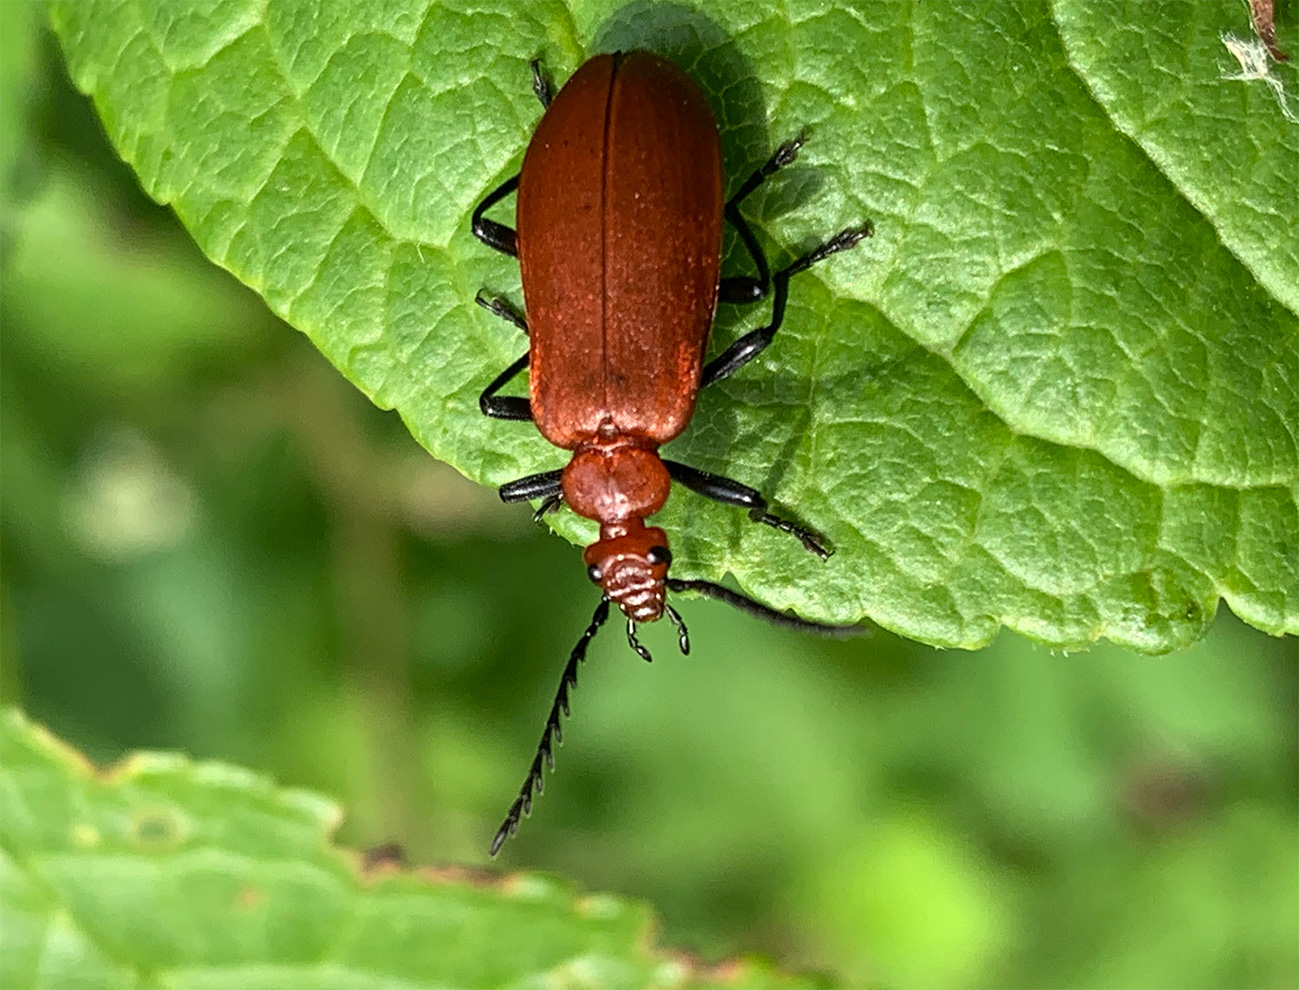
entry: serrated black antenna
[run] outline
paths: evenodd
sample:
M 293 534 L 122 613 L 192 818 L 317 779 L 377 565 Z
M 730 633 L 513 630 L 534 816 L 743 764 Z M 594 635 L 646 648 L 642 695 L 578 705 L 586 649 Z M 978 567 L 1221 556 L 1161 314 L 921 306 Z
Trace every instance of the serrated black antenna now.
M 671 592 L 696 592 L 705 596 L 722 601 L 742 611 L 783 627 L 832 636 L 848 636 L 861 634 L 867 631 L 860 625 L 837 625 L 814 622 L 770 608 L 744 595 L 714 583 L 705 581 L 668 578 L 665 585 Z
M 561 714 L 567 717 L 570 713 L 568 696 L 570 689 L 576 686 L 578 666 L 584 661 L 588 645 L 608 617 L 610 604 L 608 598 L 602 598 L 593 615 L 591 622 L 573 649 L 564 671 L 532 764 L 518 797 L 511 806 L 490 847 L 490 856 L 495 856 L 507 838 L 516 833 L 521 817 L 530 815 L 534 786 L 537 794 L 543 793 L 545 768 L 554 769 L 552 741 L 562 743 Z

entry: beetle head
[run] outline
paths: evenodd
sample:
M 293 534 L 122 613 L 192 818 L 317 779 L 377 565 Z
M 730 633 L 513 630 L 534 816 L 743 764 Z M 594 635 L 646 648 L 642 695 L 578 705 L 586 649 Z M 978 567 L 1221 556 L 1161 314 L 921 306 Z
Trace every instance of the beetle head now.
M 628 618 L 640 622 L 654 621 L 662 617 L 665 606 L 665 581 L 671 558 L 666 535 L 662 529 L 644 526 L 639 520 L 633 520 L 631 525 L 615 527 L 602 527 L 601 539 L 587 548 L 584 557 L 591 580 L 600 585 L 606 597 L 615 603 Z

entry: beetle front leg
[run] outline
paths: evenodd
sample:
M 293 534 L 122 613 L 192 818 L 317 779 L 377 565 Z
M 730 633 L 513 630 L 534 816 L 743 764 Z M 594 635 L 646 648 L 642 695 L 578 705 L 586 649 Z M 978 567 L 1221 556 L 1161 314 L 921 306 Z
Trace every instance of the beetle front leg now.
M 705 387 L 729 375 L 751 360 L 769 345 L 783 321 L 787 300 L 789 281 L 791 277 L 833 254 L 849 249 L 873 233 L 872 225 L 868 222 L 860 227 L 846 229 L 772 276 L 774 290 L 772 320 L 769 324 L 747 333 L 734 342 L 719 356 L 707 364 L 703 370 L 700 387 Z
M 562 480 L 563 468 L 527 476 L 501 486 L 498 491 L 501 501 L 509 503 L 542 498 L 548 505 L 555 496 L 562 496 Z
M 767 512 L 768 502 L 759 492 L 732 479 L 712 474 L 665 458 L 664 463 L 672 479 L 700 495 L 720 503 L 747 509 L 752 520 L 790 534 L 799 539 L 805 549 L 823 559 L 828 559 L 832 551 L 825 547 L 819 534 Z

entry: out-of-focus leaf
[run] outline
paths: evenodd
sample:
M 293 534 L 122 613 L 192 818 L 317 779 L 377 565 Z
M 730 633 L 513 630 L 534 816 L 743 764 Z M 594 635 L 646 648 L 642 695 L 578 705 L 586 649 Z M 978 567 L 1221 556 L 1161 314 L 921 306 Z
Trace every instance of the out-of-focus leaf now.
M 6 987 L 64 986 L 215 988 L 519 987 L 536 985 L 729 987 L 805 985 L 754 961 L 737 961 L 709 970 L 650 948 L 649 914 L 643 907 L 606 896 L 579 897 L 553 878 L 359 870 L 357 860 L 328 845 L 339 810 L 325 799 L 304 792 L 280 790 L 245 770 L 222 764 L 194 764 L 174 755 L 138 753 L 111 774 L 103 774 L 11 710 L 0 721 L 0 790 L 5 812 L 0 828 L 0 914 L 5 934 L 0 959 L 0 980 Z
M 962 988 L 995 985 L 998 961 L 1013 940 L 1017 919 L 1007 890 L 999 883 L 990 861 L 946 829 L 915 814 L 894 812 L 861 833 L 844 836 L 842 853 L 825 861 L 808 900 L 816 914 L 816 928 L 821 939 L 834 946 L 835 954 L 861 974 L 878 973 L 885 986 Z
M 4 207 L 4 236 L 8 236 L 9 212 L 22 188 L 21 173 L 32 150 L 26 143 L 25 127 L 39 60 L 37 56 L 41 34 L 41 8 L 35 3 L 12 3 L 0 5 L 0 206 Z

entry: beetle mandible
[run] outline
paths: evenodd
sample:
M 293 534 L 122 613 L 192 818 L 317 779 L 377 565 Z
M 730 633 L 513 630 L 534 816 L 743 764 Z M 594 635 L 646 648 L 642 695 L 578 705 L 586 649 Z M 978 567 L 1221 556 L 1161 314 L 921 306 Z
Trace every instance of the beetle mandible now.
M 494 856 L 545 785 L 543 763 L 553 768 L 553 747 L 587 646 L 616 604 L 626 616 L 628 644 L 646 661 L 651 657 L 636 636 L 636 624 L 668 616 L 676 627 L 681 652 L 690 650 L 685 624 L 666 599 L 666 591 L 697 591 L 778 623 L 821 632 L 844 632 L 855 627 L 829 626 L 786 615 L 712 582 L 668 578 L 671 557 L 665 532 L 643 521 L 663 507 L 673 480 L 710 499 L 749 510 L 751 519 L 795 536 L 806 549 L 825 560 L 830 552 L 817 534 L 769 512 L 766 498 L 749 486 L 658 456 L 659 447 L 683 432 L 693 413 L 698 390 L 735 372 L 769 345 L 783 320 L 790 277 L 872 235 L 870 223 L 846 229 L 773 274 L 738 205 L 776 170 L 794 160 L 804 138 L 788 141 L 725 202 L 719 137 L 706 97 L 681 69 L 655 54 L 638 51 L 596 56 L 582 65 L 554 99 L 537 61 L 532 62 L 533 87 L 545 110 L 517 174 L 488 195 L 472 214 L 472 231 L 485 245 L 519 259 L 527 319 L 504 300 L 479 293 L 477 302 L 529 335 L 529 349 L 481 392 L 480 409 L 490 417 L 534 422 L 546 440 L 573 453 L 567 467 L 522 478 L 499 488 L 504 502 L 544 499 L 536 517 L 563 504 L 600 524 L 600 538 L 584 554 L 590 577 L 603 591 L 591 623 L 571 653 L 528 776 L 490 848 Z M 705 350 L 717 302 L 756 303 L 773 293 L 771 322 L 743 335 L 707 364 Z M 757 270 L 756 276 L 720 277 L 723 218 L 732 224 Z M 485 216 L 487 210 L 517 189 L 516 231 Z M 524 368 L 530 369 L 528 398 L 497 394 Z

